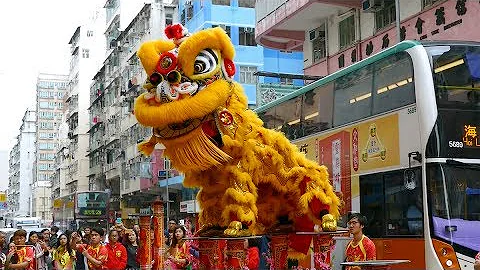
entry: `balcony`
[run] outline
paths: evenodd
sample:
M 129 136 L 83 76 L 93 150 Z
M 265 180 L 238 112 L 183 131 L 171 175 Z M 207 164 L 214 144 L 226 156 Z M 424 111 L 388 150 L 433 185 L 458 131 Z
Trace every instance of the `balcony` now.
M 303 51 L 303 44 L 305 39 L 307 28 L 313 29 L 331 16 L 335 16 L 346 12 L 352 8 L 361 8 L 361 0 L 277 0 L 275 1 L 256 1 L 256 18 L 255 39 L 257 43 L 265 47 L 282 50 L 291 51 Z

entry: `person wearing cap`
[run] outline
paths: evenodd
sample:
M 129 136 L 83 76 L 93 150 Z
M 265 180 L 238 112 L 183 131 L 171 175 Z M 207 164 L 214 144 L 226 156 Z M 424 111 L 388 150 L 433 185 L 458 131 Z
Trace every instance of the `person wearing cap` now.
M 364 261 L 371 260 L 376 260 L 376 248 L 372 240 L 363 234 L 363 229 L 367 221 L 366 217 L 358 213 L 354 213 L 350 215 L 348 223 L 347 222 L 349 231 L 353 236 L 353 238 L 348 244 L 345 252 L 346 256 L 346 262 Z M 360 269 L 360 267 L 354 266 L 350 266 L 345 269 L 348 270 Z

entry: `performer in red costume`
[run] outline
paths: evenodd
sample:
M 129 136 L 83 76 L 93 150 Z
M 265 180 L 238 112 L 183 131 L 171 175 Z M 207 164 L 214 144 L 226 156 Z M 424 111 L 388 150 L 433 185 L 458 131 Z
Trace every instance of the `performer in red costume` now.
M 480 251 L 475 257 L 474 270 L 480 270 Z
M 345 254 L 346 254 L 346 262 L 362 261 L 371 260 L 376 260 L 376 248 L 374 244 L 368 237 L 363 234 L 363 229 L 367 221 L 365 216 L 364 216 L 359 213 L 353 213 L 350 217 L 348 223 L 349 232 L 353 235 L 353 239 L 349 243 L 347 246 Z M 346 267 L 346 270 L 354 270 L 361 268 L 356 266 Z

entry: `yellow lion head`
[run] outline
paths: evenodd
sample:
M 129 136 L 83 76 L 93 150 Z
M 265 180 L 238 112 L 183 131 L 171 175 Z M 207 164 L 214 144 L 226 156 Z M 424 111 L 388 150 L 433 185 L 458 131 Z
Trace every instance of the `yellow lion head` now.
M 235 66 L 233 62 L 235 51 L 230 39 L 223 29 L 218 27 L 204 30 L 191 34 L 180 24 L 168 26 L 165 31 L 167 36 L 171 40 L 157 40 L 143 43 L 137 53 L 147 74 L 147 80 L 143 87 L 148 91 L 142 94 L 136 99 L 134 113 L 139 123 L 153 128 L 153 137 L 147 142 L 139 145 L 139 149 L 146 154 L 150 154 L 156 143 L 163 143 L 166 147 L 166 153 L 178 169 L 207 169 L 213 165 L 218 165 L 231 159 L 229 155 L 221 150 L 223 143 L 221 138 L 223 134 L 218 127 L 220 121 L 225 118 L 225 109 L 232 95 L 240 86 L 232 81 L 235 71 Z M 241 100 L 242 106 L 246 107 L 246 100 Z M 223 111 L 223 116 L 217 115 Z

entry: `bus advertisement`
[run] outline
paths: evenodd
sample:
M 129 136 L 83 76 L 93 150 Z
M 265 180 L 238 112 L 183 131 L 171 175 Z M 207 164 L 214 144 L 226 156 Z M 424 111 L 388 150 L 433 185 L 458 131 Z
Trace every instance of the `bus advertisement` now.
M 347 215 L 351 211 L 364 213 L 368 221 L 363 232 L 377 245 L 377 259 L 408 259 L 412 263 L 401 265 L 402 269 L 473 269 L 474 257 L 480 248 L 480 218 L 480 143 L 477 136 L 480 123 L 480 43 L 405 41 L 332 74 L 277 100 L 256 109 L 265 127 L 282 132 L 309 158 L 327 167 L 333 187 L 345 204 L 341 211 L 340 226 L 346 227 Z
M 54 210 L 53 213 L 54 224 L 63 230 L 75 230 L 87 226 L 100 226 L 107 229 L 108 221 L 108 216 L 109 196 L 108 192 L 98 191 L 88 191 L 86 192 L 78 192 L 55 199 L 53 205 Z

